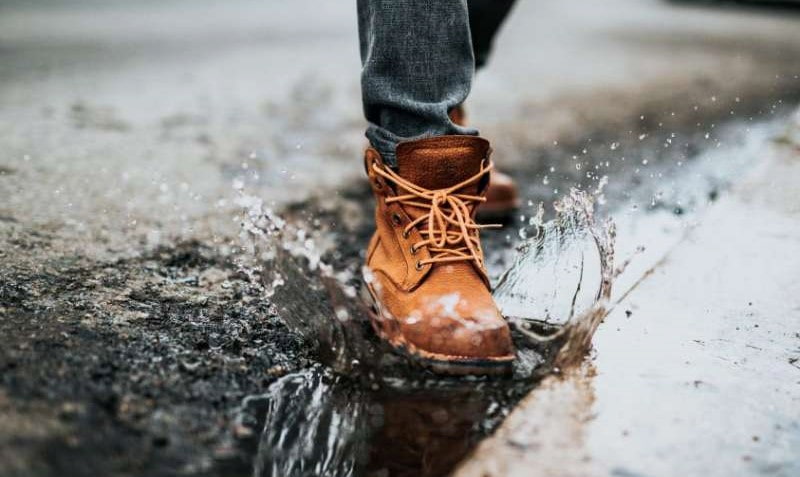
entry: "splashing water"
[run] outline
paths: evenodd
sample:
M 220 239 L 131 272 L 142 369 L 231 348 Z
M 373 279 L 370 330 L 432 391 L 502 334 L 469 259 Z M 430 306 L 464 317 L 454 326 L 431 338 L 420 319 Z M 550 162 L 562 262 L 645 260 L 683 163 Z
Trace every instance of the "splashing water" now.
M 604 316 L 613 278 L 615 228 L 610 220 L 597 222 L 594 205 L 602 193 L 602 184 L 591 194 L 575 189 L 554 204 L 556 214 L 554 219 L 544 223 L 542 206 L 519 236 L 529 237 L 517 247 L 516 256 L 494 290 L 494 296 L 504 315 L 527 342 L 522 345 L 557 353 L 559 363 L 580 360 L 589 349 L 592 335 Z M 240 190 L 239 204 L 245 209 L 242 218 L 242 238 L 251 257 L 255 257 L 255 263 L 241 261 L 240 268 L 262 292 L 273 299 L 277 312 L 288 326 L 307 338 L 322 362 L 341 372 L 354 375 L 355 368 L 374 370 L 387 362 L 385 350 L 371 336 L 367 319 L 369 307 L 353 285 L 354 273 L 347 271 L 338 273 L 322 259 L 323 253 L 317 248 L 314 233 L 275 214 L 258 199 L 246 195 Z
M 367 308 L 352 284 L 355 274 L 348 270 L 337 271 L 322 259 L 324 250 L 316 244 L 324 240 L 302 225 L 285 219 L 264 206 L 263 202 L 242 193 L 239 202 L 244 208 L 241 237 L 246 252 L 238 263 L 239 269 L 249 277 L 252 284 L 272 300 L 275 311 L 290 328 L 304 337 L 322 363 L 341 373 L 355 375 L 356 368 L 375 365 L 383 353 L 368 336 L 369 330 L 366 325 Z
M 614 250 L 615 228 L 610 219 L 600 223 L 596 220 L 594 196 L 573 188 L 568 195 L 555 203 L 556 217 L 543 224 L 541 210 L 524 235 L 530 237 L 517 246 L 517 254 L 510 267 L 501 277 L 494 291 L 494 296 L 502 312 L 523 336 L 540 345 L 555 345 L 557 355 L 556 364 L 561 366 L 581 359 L 589 348 L 592 335 L 605 315 L 614 275 Z M 602 193 L 602 187 L 598 187 L 596 194 Z
M 357 292 L 355 273 L 337 271 L 322 258 L 329 256 L 316 245 L 322 241 L 315 229 L 272 213 L 261 201 L 242 195 L 242 237 L 250 263 L 243 259 L 240 266 L 272 300 L 275 310 L 289 327 L 304 336 L 322 364 L 283 377 L 273 383 L 266 394 L 248 397 L 238 412 L 239 427 L 253 434 L 245 439 L 255 448 L 253 475 L 262 476 L 309 472 L 315 475 L 361 475 L 419 466 L 420 475 L 442 475 L 454 467 L 483 435 L 495 427 L 521 397 L 556 366 L 561 368 L 582 360 L 589 347 L 592 334 L 606 314 L 605 300 L 609 297 L 612 277 L 614 228 L 610 222 L 599 224 L 595 221 L 594 196 L 575 190 L 556 204 L 556 218 L 544 223 L 542 208 L 523 233 L 528 237 L 517 249 L 517 256 L 495 290 L 496 299 L 514 327 L 518 353 L 512 376 L 492 380 L 484 377 L 446 378 L 411 368 L 408 362 L 383 347 L 368 325 L 368 307 Z M 436 304 L 445 312 L 453 308 L 459 297 L 451 294 Z M 424 467 L 431 446 L 437 449 L 437 468 Z

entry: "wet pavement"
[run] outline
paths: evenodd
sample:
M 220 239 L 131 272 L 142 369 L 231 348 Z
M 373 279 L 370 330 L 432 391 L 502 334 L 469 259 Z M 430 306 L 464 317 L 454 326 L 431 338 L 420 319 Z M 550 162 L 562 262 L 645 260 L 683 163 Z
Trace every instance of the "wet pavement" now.
M 800 315 L 797 301 L 798 191 L 800 149 L 796 141 L 800 117 L 796 117 L 793 130 L 775 131 L 774 140 L 762 144 L 755 166 L 681 235 L 678 245 L 667 249 L 631 293 L 618 304 L 595 335 L 593 358 L 578 369 L 546 380 L 521 403 L 494 436 L 486 441 L 454 476 L 499 476 L 534 475 L 768 475 L 791 476 L 800 472 L 800 390 L 797 371 Z
M 522 402 L 513 417 L 460 470 L 502 475 L 669 475 L 674 468 L 684 473 L 792 475 L 796 469 L 796 353 L 796 304 L 780 297 L 792 296 L 790 251 L 762 260 L 752 252 L 740 263 L 724 258 L 762 239 L 760 250 L 792 242 L 792 211 L 769 211 L 792 200 L 776 193 L 745 208 L 730 204 L 747 191 L 796 190 L 792 167 L 775 167 L 772 140 L 793 151 L 788 115 L 799 100 L 800 19 L 793 10 L 690 7 L 622 0 L 605 5 L 575 7 L 522 2 L 500 39 L 492 67 L 480 75 L 468 111 L 493 142 L 498 163 L 520 181 L 527 204 L 507 228 L 485 237 L 494 279 L 511 267 L 505 286 L 531 281 L 542 286 L 512 290 L 509 310 L 550 297 L 549 315 L 535 306 L 514 321 L 521 358 L 512 376 L 501 379 L 442 379 L 416 369 L 381 346 L 366 324 L 359 294 L 361 251 L 371 230 L 368 194 L 357 158 L 363 144 L 358 98 L 358 65 L 352 8 L 312 4 L 317 14 L 309 21 L 311 3 L 213 2 L 76 3 L 60 7 L 10 3 L 0 6 L 0 330 L 0 475 L 444 475 L 454 468 Z M 599 260 L 611 256 L 582 224 L 572 233 L 536 221 L 538 202 L 544 202 L 544 221 L 557 217 L 551 202 L 567 195 L 578 186 L 596 201 L 598 231 L 610 213 L 616 225 L 614 263 Z M 572 334 L 585 340 L 537 342 L 530 333 L 566 315 L 585 325 Z M 737 331 L 694 318 L 698 284 L 709 284 L 709 299 Z M 718 248 L 707 246 L 713 231 L 740 232 L 742 241 Z M 597 324 L 599 329 L 589 367 L 564 367 L 582 354 Z M 578 283 L 585 284 L 582 310 L 561 311 Z M 731 295 L 762 305 L 757 324 Z M 764 166 L 774 182 L 741 182 Z M 694 277 L 689 261 L 726 274 Z M 577 280 L 568 257 L 579 256 L 586 272 Z M 540 233 L 548 255 L 525 247 Z M 673 248 L 676 262 L 649 272 Z M 757 232 L 782 223 L 773 242 Z M 726 427 L 726 414 L 741 416 L 740 426 Z M 546 286 L 551 274 L 562 274 L 559 287 Z M 685 239 L 687 226 L 696 224 L 698 236 Z M 516 466 L 491 467 L 504 457 Z M 749 280 L 728 279 L 752 269 Z M 717 378 L 735 371 L 738 379 Z

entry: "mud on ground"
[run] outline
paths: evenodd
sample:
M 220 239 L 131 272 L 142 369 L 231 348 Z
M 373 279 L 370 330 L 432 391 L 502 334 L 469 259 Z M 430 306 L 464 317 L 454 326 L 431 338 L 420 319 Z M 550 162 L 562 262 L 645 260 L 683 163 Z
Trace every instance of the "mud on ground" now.
M 156 250 L 140 258 L 101 263 L 76 258 L 37 264 L 4 267 L 0 273 L 0 329 L 5 343 L 0 352 L 2 433 L 3 474 L 69 475 L 166 475 L 180 472 L 202 474 L 210 468 L 212 456 L 225 450 L 219 448 L 221 435 L 226 432 L 230 413 L 246 394 L 265 387 L 277 377 L 309 365 L 309 358 L 300 339 L 282 325 L 266 299 L 251 292 L 242 276 L 226 261 L 198 241 Z

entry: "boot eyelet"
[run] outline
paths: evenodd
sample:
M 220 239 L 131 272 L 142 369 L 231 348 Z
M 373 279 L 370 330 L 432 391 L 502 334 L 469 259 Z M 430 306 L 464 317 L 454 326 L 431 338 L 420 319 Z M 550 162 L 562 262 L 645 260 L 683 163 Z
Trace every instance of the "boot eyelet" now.
M 416 264 L 416 268 L 419 272 L 420 271 L 422 270 L 424 266 L 420 260 L 417 260 Z
M 419 250 L 412 245 L 410 247 L 410 252 L 412 255 L 416 255 L 416 254 L 418 251 Z
M 401 216 L 397 213 L 393 213 L 391 217 L 391 219 L 393 223 L 395 226 L 399 226 L 402 224 L 402 220 Z
M 410 231 L 408 231 L 404 230 L 402 234 L 402 235 L 404 239 L 408 239 L 410 236 Z

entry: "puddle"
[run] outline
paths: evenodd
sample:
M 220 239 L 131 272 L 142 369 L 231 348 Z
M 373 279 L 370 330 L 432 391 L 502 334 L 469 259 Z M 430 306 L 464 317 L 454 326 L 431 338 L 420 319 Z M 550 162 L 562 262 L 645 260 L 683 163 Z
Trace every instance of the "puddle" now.
M 595 223 L 592 197 L 576 190 L 557 204 L 555 220 L 529 224 L 531 236 L 519 246 L 514 264 L 500 280 L 497 293 L 501 303 L 517 312 L 512 320 L 518 357 L 510 377 L 441 377 L 413 366 L 377 340 L 368 322 L 366 304 L 361 298 L 359 273 L 353 269 L 337 270 L 325 260 L 329 255 L 319 250 L 320 237 L 294 221 L 273 215 L 258 199 L 242 196 L 241 202 L 247 209 L 244 234 L 249 238 L 250 256 L 265 261 L 267 266 L 241 263 L 242 271 L 259 276 L 263 294 L 270 295 L 284 321 L 307 340 L 321 364 L 277 380 L 264 395 L 247 398 L 239 412 L 239 429 L 246 429 L 238 444 L 253 456 L 252 467 L 256 476 L 311 475 L 444 475 L 463 459 L 557 363 L 559 349 L 568 348 L 580 358 L 587 348 L 588 338 L 566 347 L 572 332 L 559 332 L 547 339 L 539 340 L 530 327 L 544 310 L 549 326 L 570 324 L 603 309 L 594 306 L 609 293 L 613 263 L 613 226 Z M 556 290 L 543 299 L 529 285 L 538 279 L 536 290 L 553 290 L 553 284 L 544 285 L 554 273 L 563 275 L 557 290 L 570 292 L 568 297 Z
M 247 430 L 238 439 L 238 446 L 249 450 L 255 475 L 415 475 L 430 476 L 446 474 L 484 437 L 496 427 L 514 406 L 550 369 L 554 350 L 549 343 L 534 343 L 520 331 L 513 332 L 519 355 L 510 377 L 443 377 L 417 368 L 376 339 L 367 318 L 367 307 L 361 296 L 361 280 L 357 269 L 336 269 L 324 259 L 330 255 L 319 251 L 319 238 L 305 228 L 265 210 L 260 200 L 243 196 L 241 203 L 248 208 L 245 234 L 253 239 L 249 256 L 268 262 L 266 267 L 242 262 L 242 271 L 259 276 L 263 293 L 271 296 L 278 313 L 291 328 L 304 337 L 321 364 L 274 382 L 264 395 L 248 397 L 239 411 L 239 428 Z M 584 222 L 575 218 L 575 227 Z
M 486 234 L 487 256 L 495 281 L 495 298 L 512 325 L 519 356 L 510 377 L 441 377 L 412 366 L 377 340 L 368 323 L 365 303 L 360 297 L 361 251 L 370 231 L 370 211 L 358 206 L 348 209 L 348 203 L 368 200 L 363 190 L 326 209 L 324 205 L 303 203 L 279 216 L 268 210 L 260 200 L 241 193 L 240 202 L 245 209 L 243 236 L 248 252 L 240 266 L 275 304 L 277 314 L 313 348 L 319 364 L 275 381 L 264 394 L 247 398 L 238 411 L 236 445 L 242 452 L 226 464 L 233 474 L 264 476 L 309 475 L 363 476 L 446 475 L 485 437 L 544 376 L 584 361 L 593 335 L 620 293 L 611 288 L 630 261 L 651 244 L 628 239 L 619 248 L 614 223 L 605 218 L 610 210 L 626 224 L 639 223 L 653 231 L 661 213 L 685 221 L 717 197 L 755 157 L 752 153 L 776 130 L 773 122 L 755 126 L 738 124 L 718 129 L 716 142 L 702 149 L 688 138 L 685 149 L 653 151 L 651 146 L 631 142 L 626 148 L 615 141 L 611 151 L 627 150 L 628 163 L 620 152 L 615 163 L 607 159 L 608 146 L 596 142 L 584 156 L 596 158 L 615 179 L 605 192 L 606 175 L 595 174 L 587 184 L 584 176 L 564 175 L 557 186 L 568 191 L 549 213 L 534 206 L 516 222 L 517 230 Z M 528 190 L 531 205 L 551 199 Z M 634 173 L 628 167 L 637 152 L 651 158 L 638 160 Z M 674 242 L 681 231 L 664 233 L 662 243 Z M 354 217 L 347 217 L 348 210 L 360 211 Z M 657 245 L 654 254 L 663 253 L 663 245 Z M 724 149 L 721 137 L 731 141 Z M 594 208 L 603 203 L 602 214 Z
M 254 476 L 314 475 L 319 476 L 390 475 L 443 475 L 455 466 L 475 444 L 504 418 L 508 409 L 524 395 L 528 387 L 509 387 L 487 380 L 385 380 L 372 386 L 359 385 L 321 365 L 302 372 L 286 376 L 272 385 L 266 395 L 248 398 L 240 413 L 240 423 L 262 430 L 243 440 L 255 451 L 253 464 Z

